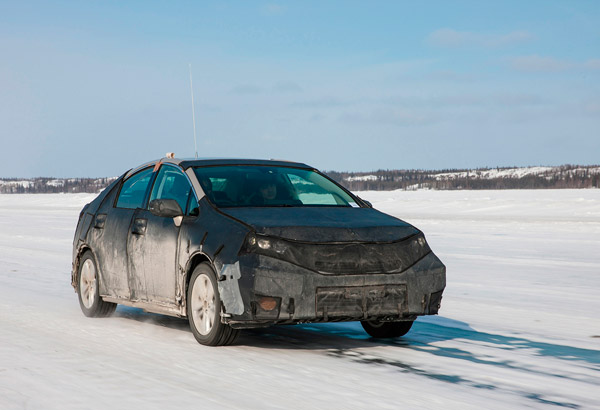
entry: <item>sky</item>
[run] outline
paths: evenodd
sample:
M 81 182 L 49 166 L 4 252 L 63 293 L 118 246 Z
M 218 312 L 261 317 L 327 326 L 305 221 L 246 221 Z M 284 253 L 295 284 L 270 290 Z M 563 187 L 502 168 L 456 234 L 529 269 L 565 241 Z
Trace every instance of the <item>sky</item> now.
M 600 2 L 596 1 L 337 1 L 49 1 L 0 1 L 0 177 L 90 177 L 115 176 L 139 164 L 174 152 L 178 158 L 195 156 L 190 81 L 190 64 L 193 78 L 198 157 L 276 158 L 304 162 L 323 170 L 366 171 L 381 169 L 435 169 L 600 163 Z

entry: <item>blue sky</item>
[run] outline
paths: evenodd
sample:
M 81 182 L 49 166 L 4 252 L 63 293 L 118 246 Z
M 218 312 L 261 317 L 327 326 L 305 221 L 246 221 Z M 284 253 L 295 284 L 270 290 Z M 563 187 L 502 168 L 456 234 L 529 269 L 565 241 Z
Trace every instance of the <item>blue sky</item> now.
M 65 176 L 111 176 L 172 150 L 180 157 L 194 156 L 188 64 L 193 70 L 199 156 L 281 158 L 305 162 L 324 170 L 427 169 L 600 163 L 600 1 L 425 1 L 421 2 L 295 1 L 291 2 L 225 1 L 152 2 L 148 1 L 94 1 L 12 2 L 0 0 L 0 134 L 2 150 L 0 177 Z

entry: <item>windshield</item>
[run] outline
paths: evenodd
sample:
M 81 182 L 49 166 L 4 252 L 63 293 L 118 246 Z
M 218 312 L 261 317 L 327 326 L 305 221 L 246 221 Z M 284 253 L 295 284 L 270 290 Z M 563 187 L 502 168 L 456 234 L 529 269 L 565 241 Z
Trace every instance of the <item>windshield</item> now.
M 333 182 L 313 170 L 273 166 L 249 166 L 232 165 L 226 166 L 194 167 L 194 171 L 203 189 L 210 201 L 219 207 L 260 207 L 313 206 L 328 206 L 359 207 L 354 198 Z

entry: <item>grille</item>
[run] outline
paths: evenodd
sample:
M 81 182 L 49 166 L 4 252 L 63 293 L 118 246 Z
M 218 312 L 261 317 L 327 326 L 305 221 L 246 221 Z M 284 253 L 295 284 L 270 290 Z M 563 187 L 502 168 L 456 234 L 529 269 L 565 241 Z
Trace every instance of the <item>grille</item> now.
M 287 243 L 287 250 L 282 254 L 272 255 L 276 257 L 323 274 L 356 274 L 399 273 L 409 268 L 431 251 L 422 234 L 419 234 L 396 242 L 388 243 L 358 243 L 336 244 Z
M 251 251 L 289 262 L 322 274 L 343 275 L 362 274 L 397 273 L 405 271 L 421 259 L 431 251 L 422 233 L 419 233 L 398 241 L 392 242 L 380 242 L 315 243 L 305 242 L 297 242 L 279 238 L 268 238 L 269 247 L 263 247 L 252 245 Z
M 406 310 L 406 285 L 390 285 L 355 287 L 334 287 L 318 288 L 316 294 L 316 315 L 325 319 L 339 317 L 351 317 L 359 319 L 364 318 L 395 315 L 401 316 Z

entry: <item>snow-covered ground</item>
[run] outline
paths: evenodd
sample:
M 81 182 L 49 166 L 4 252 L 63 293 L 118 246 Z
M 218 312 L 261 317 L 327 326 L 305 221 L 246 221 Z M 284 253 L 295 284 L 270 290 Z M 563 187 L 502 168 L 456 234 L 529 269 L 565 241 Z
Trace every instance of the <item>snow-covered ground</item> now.
M 359 192 L 377 208 L 413 223 L 424 231 L 432 248 L 446 264 L 448 283 L 439 317 L 420 318 L 406 337 L 392 341 L 372 341 L 356 323 L 289 326 L 244 332 L 235 346 L 211 349 L 197 344 L 184 320 L 149 314 L 133 308 L 119 307 L 114 317 L 103 319 L 84 318 L 70 283 L 71 243 L 79 209 L 94 196 L 84 194 L 0 195 L 0 409 L 185 409 L 190 408 L 213 409 L 388 409 L 413 408 L 472 409 L 541 408 L 600 408 L 600 190 L 557 190 L 549 191 L 431 191 Z

